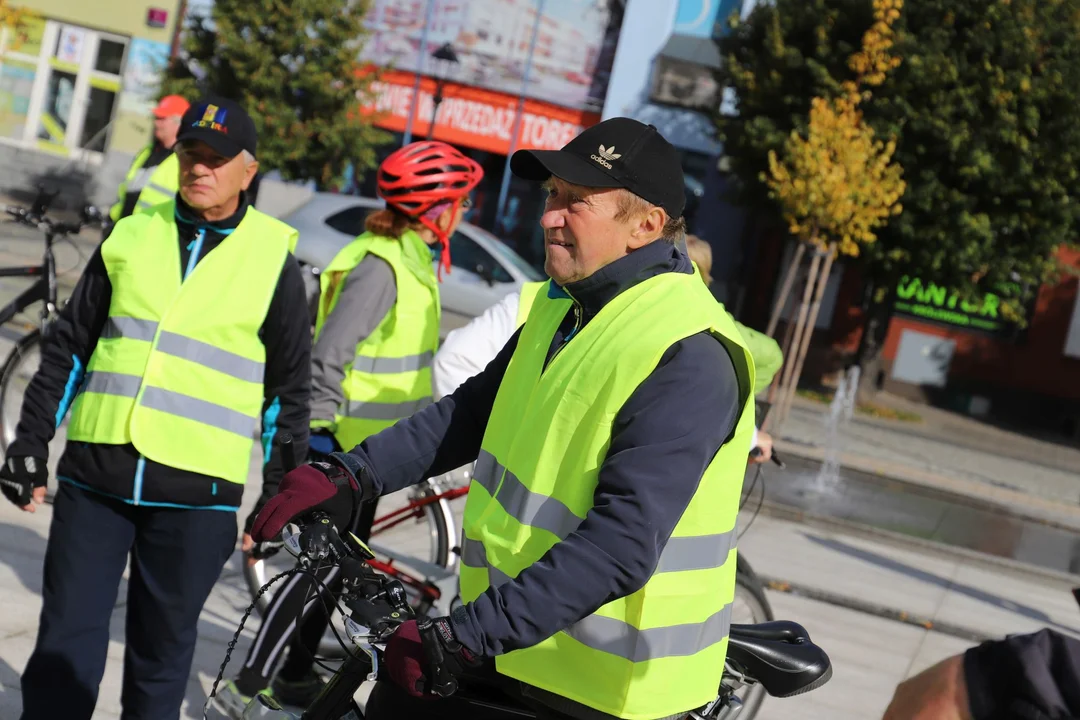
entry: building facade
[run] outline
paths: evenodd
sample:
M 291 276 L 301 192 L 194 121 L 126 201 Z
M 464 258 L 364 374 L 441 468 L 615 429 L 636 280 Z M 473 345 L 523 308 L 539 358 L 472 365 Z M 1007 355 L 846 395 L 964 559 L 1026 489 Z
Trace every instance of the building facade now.
M 501 215 L 498 211 L 509 155 L 517 149 L 558 149 L 585 128 L 599 121 L 622 23 L 624 0 L 400 0 L 374 0 L 368 18 L 369 35 L 360 60 L 387 69 L 374 85 L 374 101 L 365 109 L 375 115 L 377 125 L 394 133 L 394 141 L 382 149 L 383 157 L 399 147 L 407 135 L 413 140 L 429 137 L 453 144 L 485 167 L 485 179 L 475 191 L 468 220 L 495 233 L 534 265 L 543 265 L 542 233 L 538 224 L 544 198 L 534 185 L 509 177 Z M 365 195 L 374 195 L 374 173 L 368 173 L 349 190 Z M 448 43 L 458 62 L 437 61 L 432 54 Z
M 0 191 L 26 190 L 40 180 L 52 180 L 65 194 L 58 202 L 72 207 L 84 200 L 106 203 L 134 155 L 149 142 L 152 134 L 151 115 L 158 74 L 170 55 L 179 12 L 175 0 L 95 0 L 86 4 L 61 0 L 25 0 L 19 4 L 35 13 L 21 33 L 6 28 L 0 40 L 0 163 L 6 168 Z
M 603 117 L 628 116 L 653 125 L 680 151 L 684 171 L 687 205 L 685 213 L 689 228 L 713 247 L 713 294 L 729 305 L 735 301 L 731 280 L 739 275 L 742 265 L 742 236 L 745 217 L 741 209 L 718 199 L 724 197 L 726 178 L 718 166 L 723 151 L 715 131 L 714 114 L 723 107 L 723 95 L 715 76 L 723 63 L 717 41 L 727 30 L 727 19 L 734 13 L 746 14 L 753 5 L 753 0 L 630 0 L 626 9 L 621 36 L 605 98 Z

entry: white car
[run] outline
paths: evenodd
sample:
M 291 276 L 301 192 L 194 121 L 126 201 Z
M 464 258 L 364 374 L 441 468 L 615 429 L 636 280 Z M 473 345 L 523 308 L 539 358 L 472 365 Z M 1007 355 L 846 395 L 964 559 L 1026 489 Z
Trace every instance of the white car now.
M 442 310 L 442 335 L 465 324 L 506 295 L 519 289 L 523 283 L 546 278 L 504 243 L 491 234 L 464 221 L 450 239 L 452 271 L 444 274 L 440 287 Z M 315 193 L 309 200 L 281 220 L 299 231 L 296 255 L 305 273 L 311 307 L 316 307 L 318 292 L 318 275 L 343 247 L 364 232 L 364 220 L 369 213 L 384 206 L 384 201 L 377 199 L 332 193 Z

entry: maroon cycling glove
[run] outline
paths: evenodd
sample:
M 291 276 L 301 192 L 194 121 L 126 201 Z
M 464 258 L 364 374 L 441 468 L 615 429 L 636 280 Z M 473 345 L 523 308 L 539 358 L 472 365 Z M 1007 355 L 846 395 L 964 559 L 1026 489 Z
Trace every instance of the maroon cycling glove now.
M 392 681 L 414 697 L 434 698 L 428 690 L 427 673 L 427 662 L 416 620 L 409 620 L 401 625 L 388 640 L 384 656 L 384 660 Z M 457 675 L 480 664 L 480 660 L 458 642 L 448 618 L 443 617 L 434 619 L 436 634 L 443 650 L 444 666 L 451 675 Z
M 356 510 L 362 499 L 360 484 L 351 468 L 331 455 L 326 462 L 320 461 L 303 465 L 287 473 L 281 481 L 278 493 L 269 499 L 256 518 L 251 530 L 251 535 L 256 542 L 276 540 L 287 523 L 315 511 L 325 512 L 337 528 L 342 531 L 351 527 Z

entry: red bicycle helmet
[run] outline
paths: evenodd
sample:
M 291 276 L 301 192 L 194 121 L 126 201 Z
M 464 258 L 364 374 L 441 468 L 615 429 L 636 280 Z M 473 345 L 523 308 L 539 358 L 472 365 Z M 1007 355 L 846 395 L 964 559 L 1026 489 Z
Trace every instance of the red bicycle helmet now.
M 430 211 L 448 202 L 458 203 L 467 196 L 483 177 L 483 171 L 480 165 L 450 145 L 437 141 L 420 141 L 409 144 L 388 156 L 379 167 L 377 178 L 377 194 L 391 206 L 408 217 L 418 220 L 433 232 L 441 243 L 440 270 L 450 271 L 449 238 L 429 217 Z

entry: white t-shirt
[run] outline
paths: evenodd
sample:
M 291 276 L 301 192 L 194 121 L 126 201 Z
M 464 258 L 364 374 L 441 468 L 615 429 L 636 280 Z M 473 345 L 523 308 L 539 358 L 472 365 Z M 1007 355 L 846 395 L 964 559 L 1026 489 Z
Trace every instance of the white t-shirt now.
M 520 292 L 512 292 L 463 327 L 451 331 L 435 356 L 432 369 L 434 393 L 437 399 L 451 393 L 464 381 L 483 370 L 505 345 L 517 329 L 517 315 L 519 306 Z

